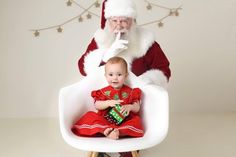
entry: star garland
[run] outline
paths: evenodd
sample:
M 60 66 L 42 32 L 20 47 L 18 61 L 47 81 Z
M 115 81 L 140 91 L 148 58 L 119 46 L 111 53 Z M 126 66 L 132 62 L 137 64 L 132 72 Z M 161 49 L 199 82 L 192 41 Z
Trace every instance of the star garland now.
M 73 0 L 68 0 L 66 3 L 66 5 L 69 7 L 73 5 L 71 4 L 74 4 L 81 8 L 83 10 L 80 14 L 65 21 L 59 24 L 48 27 L 36 29 L 33 29 L 29 30 L 34 32 L 34 36 L 37 37 L 39 36 L 41 31 L 47 30 L 50 29 L 55 29 L 55 27 L 58 33 L 62 33 L 63 31 L 63 26 L 77 19 L 78 19 L 78 22 L 83 22 L 84 20 L 84 14 L 86 14 L 86 18 L 89 19 L 91 19 L 93 15 L 99 18 L 100 16 L 96 14 L 89 10 L 93 7 L 99 8 L 100 6 L 100 4 L 98 0 L 97 0 L 88 7 L 86 8 L 81 5 L 75 1 Z
M 69 7 L 73 5 L 73 4 L 77 6 L 84 11 L 81 12 L 81 13 L 76 16 L 69 19 L 59 24 L 43 28 L 33 29 L 29 30 L 32 31 L 35 37 L 39 37 L 41 31 L 52 29 L 56 29 L 58 33 L 62 33 L 63 31 L 63 26 L 77 19 L 79 23 L 84 21 L 84 19 L 92 19 L 93 16 L 100 18 L 100 15 L 96 15 L 98 14 L 92 12 L 91 9 L 91 8 L 95 7 L 96 8 L 100 8 L 101 4 L 99 1 L 100 0 L 97 0 L 88 7 L 86 8 L 84 7 L 74 0 L 67 0 L 65 4 Z M 167 10 L 168 10 L 168 14 L 161 18 L 156 20 L 141 24 L 139 24 L 139 26 L 143 26 L 151 24 L 157 23 L 158 27 L 163 27 L 164 25 L 163 21 L 170 16 L 179 16 L 179 11 L 182 9 L 181 6 L 180 6 L 176 8 L 169 8 L 164 6 L 158 5 L 147 0 L 144 0 L 147 5 L 146 4 L 146 9 L 149 11 L 153 9 L 154 7 L 161 8 Z
M 147 0 L 144 1 L 147 3 L 146 8 L 148 10 L 152 10 L 154 6 L 155 7 L 156 7 L 164 9 L 169 11 L 168 14 L 161 18 L 147 23 L 141 24 L 139 25 L 142 26 L 147 25 L 155 23 L 157 23 L 158 27 L 163 27 L 164 25 L 163 20 L 169 17 L 170 16 L 177 16 L 175 17 L 179 16 L 179 10 L 183 9 L 180 7 L 182 6 L 180 6 L 176 8 L 171 8 L 159 5 L 152 3 Z

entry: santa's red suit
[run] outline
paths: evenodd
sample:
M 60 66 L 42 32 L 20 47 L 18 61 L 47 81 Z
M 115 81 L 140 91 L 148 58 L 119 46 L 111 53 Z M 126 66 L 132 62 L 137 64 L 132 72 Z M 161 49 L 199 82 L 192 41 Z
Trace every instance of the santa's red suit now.
M 123 57 L 129 64 L 129 69 L 145 83 L 150 84 L 155 84 L 166 88 L 171 74 L 169 67 L 169 62 L 167 58 L 160 47 L 160 45 L 155 41 L 155 37 L 153 33 L 147 30 L 142 28 L 136 27 L 130 38 L 128 45 L 126 46 L 129 48 L 119 53 L 117 56 Z M 106 21 L 104 17 L 104 10 L 103 8 L 101 24 L 101 29 L 97 30 L 91 42 L 88 46 L 86 51 L 79 60 L 78 63 L 79 69 L 82 75 L 86 76 L 87 74 L 96 72 L 96 68 L 104 64 L 102 60 L 104 53 L 110 53 L 107 52 L 113 41 L 111 41 L 109 32 L 104 29 Z M 104 2 L 103 7 L 104 9 Z
M 140 118 L 139 113 L 130 112 L 129 114 L 120 125 L 116 125 L 116 124 L 110 122 L 105 118 L 111 108 L 109 108 L 102 110 L 98 110 L 98 112 L 96 112 L 90 111 L 86 113 L 73 125 L 72 130 L 76 135 L 81 136 L 96 136 L 103 135 L 104 130 L 108 128 L 117 128 L 119 131 L 120 135 L 125 136 L 138 137 L 142 137 L 144 133 L 142 123 Z M 120 89 L 118 90 L 110 86 L 108 86 L 104 88 L 98 90 L 92 91 L 91 95 L 94 99 L 96 101 L 102 101 L 118 99 L 123 101 L 120 105 L 132 104 L 136 102 L 140 102 L 141 95 L 141 91 L 138 87 L 133 89 L 125 85 Z

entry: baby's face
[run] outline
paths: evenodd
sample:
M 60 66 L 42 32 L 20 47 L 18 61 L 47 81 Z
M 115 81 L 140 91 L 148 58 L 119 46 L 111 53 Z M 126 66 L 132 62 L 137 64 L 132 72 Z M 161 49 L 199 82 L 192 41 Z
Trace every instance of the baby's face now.
M 123 65 L 119 63 L 115 63 L 111 64 L 112 63 L 107 63 L 106 67 L 105 68 L 105 76 L 107 81 L 109 85 L 116 89 L 120 89 L 123 85 L 126 79 L 127 75 L 126 69 L 125 69 Z

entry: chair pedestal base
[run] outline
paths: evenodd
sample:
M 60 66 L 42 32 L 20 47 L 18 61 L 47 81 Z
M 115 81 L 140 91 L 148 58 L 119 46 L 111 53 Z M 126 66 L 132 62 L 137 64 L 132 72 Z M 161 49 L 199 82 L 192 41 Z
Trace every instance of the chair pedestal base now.
M 139 157 L 138 152 L 136 151 L 132 151 L 132 157 Z
M 88 157 L 97 157 L 98 156 L 98 152 L 89 152 Z
M 98 152 L 89 152 L 88 157 L 97 157 L 98 156 Z M 138 152 L 136 151 L 132 151 L 132 157 L 139 157 Z

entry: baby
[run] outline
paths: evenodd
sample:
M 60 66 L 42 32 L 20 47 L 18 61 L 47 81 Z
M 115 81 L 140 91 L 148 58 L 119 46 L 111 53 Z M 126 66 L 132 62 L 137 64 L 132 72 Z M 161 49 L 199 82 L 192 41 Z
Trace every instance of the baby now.
M 98 136 L 102 135 L 115 140 L 125 136 L 132 137 L 142 137 L 144 133 L 143 128 L 139 114 L 140 107 L 141 91 L 139 88 L 131 88 L 124 84 L 127 78 L 128 74 L 128 70 L 126 61 L 120 57 L 111 57 L 105 65 L 105 76 L 107 81 L 109 85 L 101 89 L 92 91 L 91 94 L 95 101 L 94 105 L 98 112 L 90 111 L 86 113 L 72 126 L 72 130 L 76 135 L 81 136 Z

